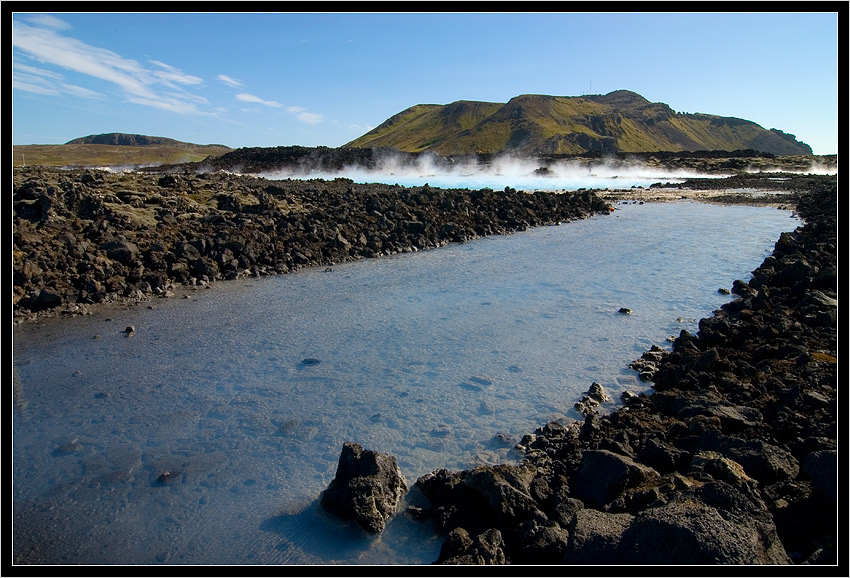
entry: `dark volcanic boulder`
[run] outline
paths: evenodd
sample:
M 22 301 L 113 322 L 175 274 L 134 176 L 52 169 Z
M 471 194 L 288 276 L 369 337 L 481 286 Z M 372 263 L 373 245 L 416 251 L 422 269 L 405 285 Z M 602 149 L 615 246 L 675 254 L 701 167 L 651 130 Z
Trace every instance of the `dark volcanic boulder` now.
M 700 449 L 718 452 L 740 464 L 749 476 L 753 477 L 763 484 L 768 484 L 795 478 L 799 472 L 799 465 L 796 459 L 787 451 L 761 440 L 743 440 L 737 437 L 720 435 L 715 432 L 707 431 L 702 434 L 699 441 Z
M 625 489 L 634 487 L 647 480 L 658 477 L 658 473 L 650 468 L 634 461 L 627 457 L 605 450 L 590 450 L 584 452 L 579 467 L 570 484 L 571 494 L 591 507 L 603 507 L 622 493 Z
M 385 454 L 363 449 L 359 444 L 352 442 L 345 442 L 341 453 L 335 478 L 321 496 L 320 503 L 329 512 L 341 518 L 353 520 L 365 530 L 372 533 L 378 533 L 383 530 L 387 521 L 397 510 L 400 501 L 407 489 L 406 481 L 398 467 L 395 457 Z
M 33 305 L 34 309 L 45 309 L 55 307 L 59 305 L 64 301 L 62 295 L 50 289 L 41 289 L 35 297 Z
M 675 494 L 668 503 L 644 510 L 636 516 L 625 513 L 610 513 L 587 509 L 578 511 L 574 517 L 569 532 L 570 538 L 562 562 L 566 564 L 784 564 L 791 563 L 780 541 L 770 515 L 756 506 L 732 487 L 721 482 L 713 482 Z
M 445 470 L 439 470 L 421 477 L 416 481 L 416 487 L 429 501 L 433 507 L 431 514 L 439 531 L 447 531 L 460 526 L 472 532 L 480 532 L 494 526 L 515 524 L 530 517 L 541 516 L 534 499 L 530 494 L 530 484 L 535 474 L 535 469 L 527 465 L 497 465 L 493 466 L 480 466 L 468 471 L 452 472 Z
M 652 564 L 788 564 L 790 561 L 778 537 L 770 515 L 751 506 L 745 498 L 730 487 L 716 482 L 694 491 L 681 493 L 668 503 L 658 508 L 651 508 L 638 515 L 622 535 L 619 547 L 625 560 L 631 563 Z
M 504 543 L 500 532 L 496 529 L 490 529 L 472 538 L 464 528 L 457 528 L 450 532 L 441 549 L 439 557 L 435 563 L 440 564 L 469 565 L 499 565 L 507 563 L 504 551 Z
M 528 486 L 535 472 L 530 468 L 519 466 L 493 466 L 491 467 L 480 467 L 473 470 L 465 477 L 464 484 L 475 491 L 489 506 L 498 518 L 510 522 L 525 519 L 535 510 L 537 505 L 534 500 L 528 493 Z
M 837 500 L 837 451 L 833 450 L 826 450 L 809 453 L 803 463 L 803 469 L 812 479 L 814 485 L 833 501 Z
M 106 243 L 101 247 L 107 252 L 108 257 L 121 263 L 128 266 L 132 265 L 136 259 L 139 252 L 138 247 L 133 243 L 123 240 L 119 240 Z
M 618 549 L 622 536 L 634 519 L 632 515 L 625 513 L 609 513 L 591 509 L 581 509 L 574 516 L 569 531 L 569 540 L 562 564 L 603 564 L 618 563 Z

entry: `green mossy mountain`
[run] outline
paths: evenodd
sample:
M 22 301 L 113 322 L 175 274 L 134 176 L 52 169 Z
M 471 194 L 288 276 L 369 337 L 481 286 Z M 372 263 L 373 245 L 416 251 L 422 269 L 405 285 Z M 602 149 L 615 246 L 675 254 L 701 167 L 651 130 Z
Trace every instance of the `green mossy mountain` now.
M 630 152 L 721 150 L 731 151 L 748 149 L 779 155 L 811 155 L 811 146 L 796 140 L 795 136 L 776 129 L 766 129 L 753 122 L 737 118 L 698 113 L 678 113 L 665 104 L 651 102 L 633 91 L 619 90 L 607 94 L 570 97 L 539 95 L 520 95 L 503 104 L 471 101 L 459 101 L 445 105 L 423 104 L 413 106 L 395 115 L 371 131 L 345 145 L 352 148 L 389 147 L 408 152 L 430 151 L 441 155 L 508 152 L 525 155 L 535 155 Z

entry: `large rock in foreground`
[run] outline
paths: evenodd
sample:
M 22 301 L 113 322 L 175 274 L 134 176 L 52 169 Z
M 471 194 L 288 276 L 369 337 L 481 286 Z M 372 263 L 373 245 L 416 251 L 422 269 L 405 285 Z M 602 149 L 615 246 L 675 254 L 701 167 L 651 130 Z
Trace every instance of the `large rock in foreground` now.
M 352 442 L 344 442 L 335 478 L 321 496 L 320 503 L 329 512 L 341 518 L 354 521 L 365 530 L 372 533 L 381 533 L 387 522 L 397 510 L 401 499 L 407 491 L 406 481 L 397 464 L 396 458 L 390 455 L 363 449 L 359 444 Z

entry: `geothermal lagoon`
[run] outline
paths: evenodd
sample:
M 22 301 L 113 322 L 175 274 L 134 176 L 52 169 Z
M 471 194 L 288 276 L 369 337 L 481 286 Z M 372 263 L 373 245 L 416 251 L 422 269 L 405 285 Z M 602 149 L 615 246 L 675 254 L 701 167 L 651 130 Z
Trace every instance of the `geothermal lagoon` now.
M 668 337 L 698 330 L 697 321 L 733 298 L 717 291 L 745 279 L 768 256 L 781 232 L 794 230 L 800 223 L 790 211 L 762 207 L 706 205 L 686 201 L 662 204 L 621 204 L 613 214 L 425 251 L 306 270 L 279 276 L 238 280 L 133 307 L 105 306 L 90 316 L 29 323 L 14 328 L 13 484 L 16 564 L 429 564 L 436 558 L 443 539 L 401 511 L 379 537 L 369 536 L 321 511 L 316 500 L 333 478 L 344 441 L 396 456 L 410 487 L 422 475 L 439 468 L 459 469 L 520 459 L 513 445 L 546 422 L 581 419 L 573 405 L 595 380 L 613 397 L 602 411 L 615 409 L 621 391 L 650 391 L 628 364 L 654 345 L 669 348 Z

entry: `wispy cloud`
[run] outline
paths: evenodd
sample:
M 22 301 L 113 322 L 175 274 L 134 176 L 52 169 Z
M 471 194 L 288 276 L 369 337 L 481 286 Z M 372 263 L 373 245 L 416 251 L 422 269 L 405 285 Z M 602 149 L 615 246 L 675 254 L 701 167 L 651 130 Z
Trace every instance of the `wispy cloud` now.
M 257 96 L 251 94 L 245 93 L 241 93 L 236 95 L 236 99 L 245 102 L 255 103 L 265 105 L 265 106 L 277 108 L 283 105 L 275 101 L 271 101 L 265 100 Z
M 240 81 L 223 74 L 217 75 L 217 79 L 229 86 L 235 88 L 239 88 L 243 86 L 243 83 Z
M 306 108 L 297 106 L 290 106 L 286 109 L 289 113 L 295 114 L 297 119 L 302 123 L 314 125 L 322 122 L 325 120 L 324 115 L 316 113 L 306 112 Z
M 17 64 L 14 68 L 13 75 L 13 89 L 39 94 L 57 96 L 69 95 L 89 99 L 104 99 L 103 95 L 94 91 L 66 82 L 62 74 L 26 65 Z
M 228 112 L 224 107 L 214 106 L 197 90 L 204 86 L 204 80 L 163 61 L 150 57 L 142 62 L 124 57 L 108 49 L 90 45 L 74 38 L 65 31 L 71 27 L 61 19 L 48 15 L 33 15 L 13 21 L 13 86 L 14 90 L 59 97 L 75 97 L 105 100 L 116 92 L 107 86 L 115 87 L 126 102 L 183 115 L 211 115 L 220 117 Z M 238 102 L 272 108 L 284 108 L 284 104 L 249 93 L 243 81 L 225 74 L 218 74 L 215 79 L 234 90 Z M 323 114 L 308 111 L 305 107 L 289 106 L 284 109 L 299 122 L 308 125 L 330 122 Z M 81 86 L 80 77 L 104 81 L 106 85 L 97 85 L 101 92 Z M 79 76 L 71 76 L 80 84 L 70 83 L 63 72 Z M 247 113 L 252 109 L 242 108 Z
M 315 113 L 305 112 L 301 112 L 296 115 L 296 118 L 303 123 L 314 125 L 320 123 L 324 120 L 324 115 Z
M 203 81 L 201 78 L 183 73 L 183 72 L 175 67 L 169 65 L 155 60 L 148 61 L 161 69 L 152 72 L 163 84 L 202 85 Z
M 68 23 L 50 14 L 35 14 L 30 17 L 30 21 L 41 26 L 60 30 L 69 29 L 72 27 Z
M 86 75 L 112 84 L 118 87 L 127 101 L 181 114 L 212 114 L 200 106 L 206 103 L 204 98 L 185 92 L 183 86 L 198 86 L 203 83 L 202 79 L 182 72 L 177 68 L 155 60 L 148 61 L 154 68 L 147 67 L 134 60 L 124 58 L 112 51 L 90 45 L 70 37 L 59 34 L 54 29 L 61 26 L 62 21 L 51 18 L 52 29 L 30 25 L 17 21 L 13 21 L 13 46 L 18 52 L 18 57 L 24 55 L 40 63 L 56 66 L 76 73 Z M 22 90 L 33 89 L 32 77 L 23 79 L 15 85 Z M 29 20 L 44 25 L 47 21 L 44 17 L 39 20 Z M 20 64 L 15 62 L 15 69 L 21 70 Z M 77 92 L 82 95 L 88 88 Z

